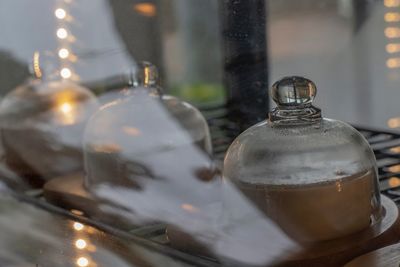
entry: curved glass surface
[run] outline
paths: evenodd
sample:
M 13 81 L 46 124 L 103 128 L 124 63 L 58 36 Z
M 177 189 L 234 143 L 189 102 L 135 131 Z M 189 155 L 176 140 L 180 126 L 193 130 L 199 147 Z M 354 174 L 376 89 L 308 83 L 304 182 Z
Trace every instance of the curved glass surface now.
M 0 186 L 10 195 L 0 197 L 0 248 L 0 266 L 81 266 L 269 266 L 287 261 L 305 249 L 308 241 L 333 240 L 351 233 L 363 232 L 380 223 L 380 193 L 398 200 L 400 193 L 400 111 L 398 107 L 400 72 L 400 0 L 347 1 L 343 0 L 231 0 L 119 0 L 0 0 Z M 264 193 L 251 197 L 236 184 L 243 182 L 256 182 L 268 186 L 298 186 L 300 180 L 312 192 L 315 184 L 326 182 L 329 186 L 313 195 L 287 190 L 292 199 L 276 208 L 275 218 L 266 207 Z M 323 112 L 308 105 L 314 94 L 306 90 L 297 95 L 267 93 L 272 84 L 283 76 L 306 76 L 319 86 L 318 98 L 314 102 Z M 295 223 L 315 202 L 321 212 L 320 218 Z M 308 106 L 294 116 L 291 112 L 294 102 Z M 317 231 L 323 222 L 334 230 L 327 235 Z M 285 129 L 278 121 L 292 121 L 298 126 Z M 154 89 L 142 94 L 134 90 L 149 85 Z M 330 200 L 329 194 L 343 196 L 340 203 Z M 74 230 L 74 223 L 85 224 L 84 231 Z M 272 120 L 279 128 L 266 121 L 268 112 L 273 112 Z M 281 110 L 275 108 L 272 98 L 285 107 Z M 136 71 L 142 70 L 132 79 L 131 67 Z M 313 127 L 303 123 L 319 121 Z M 293 221 L 282 227 L 282 221 Z

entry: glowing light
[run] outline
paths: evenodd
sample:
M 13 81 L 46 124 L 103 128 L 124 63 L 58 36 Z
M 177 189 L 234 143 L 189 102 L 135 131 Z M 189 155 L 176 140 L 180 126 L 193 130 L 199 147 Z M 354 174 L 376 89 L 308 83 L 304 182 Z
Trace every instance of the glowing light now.
M 390 68 L 399 68 L 400 66 L 400 58 L 391 58 L 387 60 L 386 63 L 387 67 Z
M 72 73 L 70 69 L 68 68 L 62 68 L 60 72 L 60 74 L 62 78 L 67 79 L 71 77 L 72 75 Z
M 130 127 L 127 126 L 123 127 L 123 130 L 126 134 L 134 136 L 139 136 L 141 134 L 140 130 L 134 127 Z
M 387 124 L 389 128 L 395 128 L 400 127 L 400 117 L 396 117 L 398 118 L 390 118 L 387 122 Z
M 78 249 L 82 249 L 86 248 L 87 244 L 85 240 L 81 239 L 77 239 L 79 240 L 76 240 L 75 245 Z
M 400 13 L 393 12 L 389 12 L 385 14 L 384 18 L 386 22 L 396 22 L 400 21 Z
M 117 153 L 123 150 L 121 148 L 118 144 L 109 143 L 111 144 L 106 144 L 94 145 L 92 148 L 93 150 L 97 152 L 108 153 Z
M 83 267 L 85 267 L 89 265 L 89 260 L 85 257 L 81 257 L 79 258 L 78 258 L 76 262 L 78 266 Z
M 181 207 L 183 209 L 189 212 L 193 212 L 192 213 L 200 211 L 197 208 L 190 204 L 184 203 L 186 204 L 182 204 Z
M 65 103 L 60 106 L 60 110 L 64 113 L 70 113 L 72 110 L 72 105 L 69 103 Z
M 64 48 L 60 49 L 58 52 L 58 56 L 63 59 L 67 58 L 69 55 L 70 54 L 68 49 Z
M 387 44 L 386 47 L 386 51 L 389 53 L 393 53 L 400 52 L 400 43 L 390 43 L 392 44 Z
M 84 215 L 84 212 L 83 212 L 79 210 L 73 209 L 69 210 L 72 211 L 70 212 L 76 215 L 80 216 Z
M 387 27 L 384 32 L 385 32 L 385 36 L 388 38 L 399 38 L 400 36 L 400 29 L 396 27 Z
M 56 33 L 58 38 L 63 39 L 67 38 L 68 37 L 68 33 L 65 28 L 59 28 Z
M 400 179 L 396 177 L 391 177 L 388 181 L 388 183 L 391 188 L 398 187 L 400 186 Z
M 342 190 L 342 182 L 340 181 L 336 181 L 335 185 L 336 183 L 337 192 L 341 192 Z
M 64 9 L 60 8 L 59 8 L 55 10 L 55 16 L 59 19 L 64 19 L 66 16 L 66 11 Z
M 76 222 L 73 224 L 73 228 L 77 231 L 80 231 L 84 229 L 84 225 L 78 222 Z
M 387 7 L 396 7 L 400 5 L 400 0 L 384 0 L 384 5 Z
M 146 16 L 151 17 L 155 16 L 157 12 L 155 5 L 151 3 L 140 3 L 135 5 L 134 6 L 134 10 L 136 11 L 142 15 Z
M 36 78 L 40 78 L 42 77 L 42 73 L 40 67 L 40 56 L 39 52 L 34 52 L 33 61 L 33 70 L 36 77 Z
M 392 165 L 394 166 L 390 166 L 388 169 L 389 171 L 393 173 L 397 173 L 400 172 L 400 165 Z
M 390 149 L 391 152 L 396 153 L 400 153 L 400 146 L 396 146 L 398 147 L 394 147 Z

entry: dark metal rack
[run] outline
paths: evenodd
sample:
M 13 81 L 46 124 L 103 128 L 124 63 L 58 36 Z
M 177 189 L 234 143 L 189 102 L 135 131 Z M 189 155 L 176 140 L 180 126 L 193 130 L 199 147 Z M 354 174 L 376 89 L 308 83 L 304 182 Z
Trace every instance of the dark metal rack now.
M 95 227 L 112 235 L 126 239 L 172 257 L 179 261 L 191 264 L 195 266 L 215 267 L 221 265 L 217 260 L 199 255 L 195 255 L 177 250 L 170 246 L 169 242 L 165 234 L 165 225 L 159 224 L 135 228 L 129 231 L 125 231 L 84 216 L 79 216 L 45 201 L 42 197 L 41 190 L 24 193 L 15 196 L 22 201 L 27 202 L 51 212 L 64 216 L 72 220 L 78 221 Z M 381 193 L 392 199 L 400 206 L 400 133 L 371 129 L 360 127 L 355 127 L 362 133 L 372 146 L 376 156 L 379 174 Z M 229 145 L 241 131 L 238 125 L 226 116 L 227 109 L 214 109 L 202 110 L 208 119 L 213 138 L 214 152 L 217 160 L 221 163 L 225 152 Z

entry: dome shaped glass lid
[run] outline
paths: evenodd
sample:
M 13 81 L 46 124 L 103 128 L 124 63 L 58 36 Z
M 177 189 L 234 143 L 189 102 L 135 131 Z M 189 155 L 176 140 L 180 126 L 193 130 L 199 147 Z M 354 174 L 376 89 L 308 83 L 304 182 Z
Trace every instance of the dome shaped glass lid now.
M 363 136 L 351 126 L 343 122 L 321 117 L 321 110 L 311 104 L 316 94 L 316 87 L 313 82 L 302 77 L 285 77 L 272 86 L 271 96 L 278 106 L 269 115 L 269 119 L 254 125 L 237 137 L 228 150 L 224 162 L 224 177 L 230 180 L 268 216 L 272 217 L 291 236 L 300 241 L 318 241 L 338 238 L 366 228 L 372 220 L 380 219 L 380 200 L 375 157 L 369 145 Z
M 52 77 L 43 78 L 46 70 L 40 69 L 41 73 L 36 73 L 34 78 L 30 79 L 7 94 L 0 104 L 0 125 L 7 164 L 20 175 L 33 176 L 48 179 L 82 169 L 82 138 L 85 125 L 88 119 L 99 107 L 95 95 L 88 89 L 70 80 Z
M 165 109 L 163 112 L 168 114 L 172 119 L 187 131 L 198 146 L 211 155 L 212 153 L 212 147 L 210 134 L 208 125 L 202 113 L 194 106 L 173 96 L 164 93 L 163 89 L 160 85 L 160 80 L 157 67 L 150 63 L 143 61 L 132 67 L 129 72 L 129 81 L 128 86 L 117 92 L 113 92 L 105 95 L 101 101 L 109 104 L 116 101 L 125 101 L 128 97 L 145 98 L 146 94 L 152 97 L 160 99 L 160 103 Z M 140 103 L 136 103 L 135 105 L 140 105 Z M 131 103 L 135 102 L 133 99 Z
M 144 62 L 132 74 L 131 87 L 124 89 L 123 96 L 103 106 L 90 120 L 86 128 L 84 140 L 86 176 L 87 180 L 86 186 L 105 182 L 121 184 L 129 184 L 129 176 L 152 175 L 163 169 L 162 165 L 168 160 L 173 161 L 173 155 L 192 151 L 194 156 L 188 158 L 189 161 L 185 169 L 207 169 L 211 167 L 210 155 L 211 151 L 211 141 L 207 123 L 199 111 L 194 107 L 172 96 L 162 95 L 157 78 L 157 69 L 149 63 Z M 175 172 L 171 165 L 168 172 Z M 190 176 L 181 174 L 176 176 Z M 190 164 L 195 164 L 190 168 Z

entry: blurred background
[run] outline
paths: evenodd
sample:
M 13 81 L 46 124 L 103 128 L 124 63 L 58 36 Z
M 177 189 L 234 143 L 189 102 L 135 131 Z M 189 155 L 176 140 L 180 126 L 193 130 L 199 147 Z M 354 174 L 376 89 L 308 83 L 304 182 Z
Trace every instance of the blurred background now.
M 147 60 L 159 67 L 163 85 L 168 92 L 197 105 L 220 105 L 230 100 L 231 77 L 227 74 L 230 49 L 228 29 L 230 25 L 226 18 L 231 10 L 228 1 L 204 0 L 153 0 L 149 1 L 129 0 L 45 0 L 41 1 L 17 0 L 3 0 L 0 4 L 0 91 L 2 96 L 24 81 L 29 74 L 29 67 L 37 51 L 45 62 L 47 75 L 58 72 L 65 77 L 78 81 L 96 92 L 102 92 L 116 87 L 121 77 L 136 61 Z M 304 0 L 300 1 L 278 0 L 264 1 L 250 0 L 248 5 L 258 5 L 265 8 L 266 25 L 261 25 L 265 31 L 266 71 L 259 77 L 266 82 L 261 87 L 262 95 L 274 81 L 285 75 L 303 75 L 315 81 L 319 89 L 316 103 L 323 108 L 324 115 L 364 126 L 394 129 L 400 127 L 400 111 L 398 107 L 400 68 L 400 1 L 394 0 L 377 1 L 371 0 Z M 246 91 L 246 85 L 241 84 L 240 90 Z M 259 91 L 253 99 L 262 96 Z M 245 74 L 237 78 L 244 80 Z

